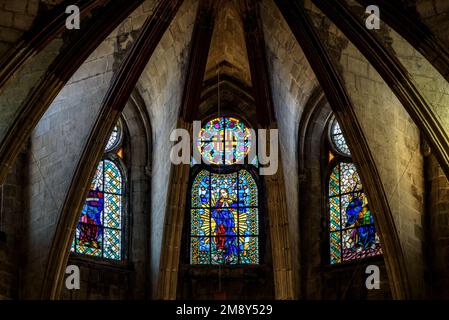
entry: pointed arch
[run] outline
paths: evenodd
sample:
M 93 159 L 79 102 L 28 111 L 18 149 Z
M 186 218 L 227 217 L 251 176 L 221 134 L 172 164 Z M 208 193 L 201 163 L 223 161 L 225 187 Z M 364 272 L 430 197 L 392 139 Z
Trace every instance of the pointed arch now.
M 377 234 L 372 213 L 355 164 L 352 162 L 351 153 L 337 119 L 331 119 L 328 125 L 328 172 L 326 178 L 326 185 L 327 209 L 325 213 L 326 233 L 329 243 L 329 254 L 327 262 L 331 264 L 336 264 L 354 261 L 382 254 L 380 240 Z
M 104 156 L 98 165 L 84 204 L 76 230 L 71 250 L 74 254 L 118 261 L 126 260 L 126 252 L 124 249 L 124 240 L 127 217 L 126 203 L 127 199 L 125 189 L 127 184 L 126 173 L 126 169 L 123 159 L 123 151 L 122 144 L 124 137 L 124 130 L 120 121 L 113 129 L 106 145 Z

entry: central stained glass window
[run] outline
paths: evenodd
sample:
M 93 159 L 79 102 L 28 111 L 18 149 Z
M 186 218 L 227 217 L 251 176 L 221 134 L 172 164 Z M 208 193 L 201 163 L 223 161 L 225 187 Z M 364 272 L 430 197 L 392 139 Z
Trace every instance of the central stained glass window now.
M 329 179 L 329 228 L 330 250 L 330 263 L 334 264 L 361 259 L 382 254 L 380 242 L 375 228 L 373 216 L 368 204 L 368 200 L 361 183 L 355 164 L 351 162 L 350 153 L 349 148 L 344 138 L 339 125 L 335 119 L 331 131 L 331 139 L 334 144 L 333 147 L 342 153 L 346 154 L 346 157 L 335 158 L 331 157 L 331 164 L 333 167 Z
M 243 264 L 259 264 L 259 233 L 258 190 L 255 180 L 249 171 L 242 169 L 234 173 L 223 174 L 211 172 L 203 169 L 196 176 L 193 182 L 191 192 L 191 264 L 224 264 L 228 265 Z
M 123 150 L 117 140 L 122 134 L 120 127 L 116 126 L 111 134 L 107 144 L 107 152 L 98 165 L 82 210 L 74 239 L 72 245 L 71 251 L 78 254 L 115 260 L 122 260 L 123 201 L 123 184 L 124 184 L 122 172 L 116 159 L 123 157 Z
M 250 152 L 252 139 L 251 130 L 240 120 L 234 117 L 217 117 L 207 122 L 199 133 L 197 146 L 204 160 L 203 164 L 196 164 L 193 169 L 196 174 L 192 179 L 190 204 L 190 263 L 198 265 L 252 265 L 259 264 L 259 220 L 258 189 L 252 167 L 257 167 L 257 156 L 247 165 L 243 165 L 244 161 Z
M 206 124 L 199 133 L 199 139 L 198 148 L 203 157 L 208 163 L 216 165 L 228 165 L 238 163 L 246 157 L 250 151 L 251 147 L 251 139 L 252 139 L 250 131 L 243 122 L 238 119 L 231 117 L 218 117 L 206 123 Z

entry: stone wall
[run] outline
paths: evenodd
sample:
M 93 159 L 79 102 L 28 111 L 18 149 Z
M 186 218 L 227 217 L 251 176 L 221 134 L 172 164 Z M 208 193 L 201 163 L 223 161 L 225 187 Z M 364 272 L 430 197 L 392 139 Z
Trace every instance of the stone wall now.
M 63 75 L 59 74 L 65 66 L 57 63 L 67 58 L 65 54 L 78 38 L 81 33 L 77 30 L 71 30 L 63 28 L 59 34 L 55 34 L 53 39 L 40 50 L 32 47 L 28 49 L 29 41 L 22 44 L 20 54 L 29 53 L 26 60 L 20 62 L 19 67 L 10 77 L 2 89 L 0 97 L 0 112 L 2 116 L 0 122 L 0 142 L 4 139 L 7 132 L 13 125 L 15 120 L 19 117 L 25 107 L 32 105 L 35 110 L 39 110 L 48 105 L 49 96 L 53 97 L 51 89 L 55 90 L 60 86 L 59 80 L 65 79 Z M 60 10 L 56 7 L 62 0 L 41 0 L 39 6 L 39 14 L 36 20 L 43 21 L 32 27 L 30 32 L 34 35 L 39 29 L 41 24 L 49 21 L 48 16 L 52 16 L 50 10 Z M 93 10 L 85 12 L 81 17 L 81 29 L 86 28 L 94 23 L 97 17 L 106 10 L 105 2 L 96 5 Z M 150 11 L 154 1 L 148 0 L 137 10 L 132 19 L 129 18 L 127 24 L 133 24 L 137 27 L 142 24 L 143 12 Z M 4 7 L 24 8 L 33 11 L 35 0 L 24 1 L 6 0 Z M 8 10 L 4 11 L 0 10 L 0 14 L 8 14 Z M 0 27 L 0 41 L 1 39 L 1 25 Z M 0 53 L 0 59 L 4 57 Z M 95 57 L 95 53 L 90 56 Z M 93 72 L 98 72 L 98 68 Z M 60 55 L 63 50 L 64 54 Z M 48 35 L 40 35 L 44 37 Z
M 392 55 L 396 57 L 406 69 L 411 80 L 416 86 L 444 131 L 449 134 L 449 108 L 446 107 L 449 103 L 449 83 L 421 53 L 410 44 L 395 31 L 386 24 L 381 24 L 381 28 L 372 32 L 376 37 Z M 352 4 L 351 9 L 356 17 L 360 17 L 360 22 L 365 24 L 364 17 L 365 8 L 357 4 Z
M 26 32 L 32 25 L 38 13 L 40 0 L 0 0 L 0 57 L 19 40 L 25 30 Z
M 0 97 L 0 112 L 2 115 L 0 122 L 0 140 L 3 140 L 8 130 L 22 111 L 23 106 L 29 97 L 31 92 L 43 78 L 47 70 L 55 57 L 59 54 L 63 44 L 62 38 L 57 37 L 40 52 L 28 61 L 14 74 L 6 85 L 2 90 Z
M 20 108 L 29 96 L 29 93 L 43 77 L 51 63 L 60 52 L 63 44 L 63 38 L 59 35 L 37 54 L 25 62 L 22 67 L 11 78 L 9 82 L 2 90 L 0 97 L 0 112 L 2 115 L 0 122 L 0 139 L 2 141 L 6 132 L 20 112 Z M 41 18 L 47 14 L 47 10 L 52 8 L 62 0 L 53 1 L 43 0 L 0 0 L 0 59 L 19 42 L 24 32 L 32 29 L 32 25 L 36 17 L 40 16 Z
M 414 0 L 413 10 L 418 13 L 422 21 L 436 36 L 441 42 L 443 46 L 447 49 L 449 46 L 449 34 L 447 31 L 449 28 L 449 2 L 445 0 Z
M 386 28 L 389 35 L 388 41 L 394 52 L 406 69 L 425 100 L 429 104 L 430 108 L 437 118 L 447 135 L 449 132 L 449 82 L 433 67 L 431 63 L 427 60 L 398 34 L 393 30 Z
M 60 299 L 67 300 L 127 300 L 133 297 L 133 292 L 132 281 L 135 276 L 135 271 L 131 268 L 118 266 L 110 263 L 94 262 L 90 262 L 86 259 L 76 259 L 71 257 L 68 262 L 69 265 L 75 265 L 79 267 L 80 273 L 80 290 L 68 290 L 64 287 L 61 294 Z M 137 296 L 136 299 L 144 299 L 140 296 Z

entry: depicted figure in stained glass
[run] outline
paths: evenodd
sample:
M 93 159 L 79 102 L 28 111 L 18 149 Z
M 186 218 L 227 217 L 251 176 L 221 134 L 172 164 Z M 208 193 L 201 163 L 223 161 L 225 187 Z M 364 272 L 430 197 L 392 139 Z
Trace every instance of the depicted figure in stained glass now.
M 101 248 L 102 237 L 101 216 L 103 211 L 104 201 L 103 197 L 103 193 L 98 191 L 90 191 L 89 193 L 82 211 L 79 226 L 80 231 L 79 236 L 79 241 L 81 245 L 92 248 L 99 249 Z
M 243 169 L 235 173 L 225 174 L 212 174 L 206 170 L 199 172 L 192 185 L 191 232 L 191 261 L 195 264 L 257 264 L 259 259 L 258 248 L 258 214 L 257 185 L 249 172 Z
M 214 227 L 212 228 L 214 233 L 214 243 L 216 244 L 217 250 L 212 259 L 215 261 L 222 261 L 225 263 L 231 263 L 237 260 L 238 251 L 235 241 L 235 237 L 237 234 L 236 223 L 234 215 L 236 211 L 232 211 L 229 209 L 237 207 L 237 196 L 230 197 L 227 189 L 221 187 L 220 192 L 220 196 L 217 202 L 213 199 L 213 205 L 217 209 L 213 209 L 211 216 L 213 220 Z
M 360 192 L 352 192 L 349 203 L 346 209 L 347 217 L 346 227 L 354 227 L 349 236 L 352 239 L 355 246 L 351 248 L 354 251 L 359 251 L 375 247 L 376 243 L 376 235 L 373 218 L 365 196 Z

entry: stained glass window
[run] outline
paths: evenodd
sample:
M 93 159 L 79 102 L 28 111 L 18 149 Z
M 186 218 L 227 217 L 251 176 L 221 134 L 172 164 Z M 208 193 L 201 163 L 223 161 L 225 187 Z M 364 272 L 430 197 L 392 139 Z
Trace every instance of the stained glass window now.
M 251 130 L 239 119 L 232 117 L 219 117 L 207 122 L 199 133 L 197 145 L 205 163 L 201 164 L 192 163 L 192 167 L 203 166 L 193 178 L 191 187 L 190 226 L 190 260 L 191 264 L 204 265 L 253 265 L 259 263 L 259 221 L 258 188 L 255 179 L 250 171 L 242 164 L 250 152 L 252 139 Z M 236 165 L 233 172 L 218 173 L 228 165 Z M 258 167 L 257 156 L 249 161 L 250 166 Z M 214 171 L 209 165 L 214 165 Z
M 251 135 L 250 131 L 243 122 L 238 119 L 231 117 L 220 117 L 209 121 L 202 129 L 199 134 L 198 141 L 198 147 L 199 151 L 203 156 L 204 160 L 211 164 L 218 165 L 227 165 L 239 163 L 247 156 L 251 148 Z
M 110 154 L 105 154 L 105 157 L 100 162 L 97 167 L 95 175 L 91 183 L 89 192 L 82 210 L 79 222 L 76 229 L 76 233 L 72 245 L 71 251 L 83 255 L 98 257 L 114 260 L 122 260 L 123 203 L 124 199 L 123 188 L 124 182 L 121 170 L 117 162 L 113 161 Z M 108 143 L 115 137 L 120 136 L 121 133 L 116 131 L 117 126 L 112 133 Z
M 114 126 L 113 130 L 108 140 L 105 150 L 106 152 L 110 151 L 116 147 L 117 147 L 120 142 L 121 136 L 121 131 L 119 125 L 115 125 L 117 126 Z
M 211 264 L 215 265 L 222 264 L 232 265 L 239 264 L 259 264 L 259 234 L 258 189 L 255 181 L 251 173 L 244 169 L 233 173 L 223 174 L 216 174 L 204 169 L 197 174 L 193 182 L 191 192 L 191 264 Z
M 339 152 L 346 156 L 351 156 L 350 150 L 343 135 L 341 128 L 339 124 L 335 119 L 332 124 L 331 131 L 331 138 L 334 148 Z
M 329 160 L 333 166 L 332 171 L 330 175 L 328 188 L 329 192 L 329 215 L 328 219 L 329 227 L 330 253 L 330 264 L 336 264 L 361 259 L 382 254 L 380 242 L 375 228 L 373 216 L 369 206 L 367 197 L 363 189 L 356 167 L 348 156 L 343 162 L 342 159 L 336 161 L 333 155 Z M 346 154 L 350 154 L 349 149 L 340 130 L 339 124 L 335 121 L 333 127 L 336 131 L 331 131 L 336 135 L 341 135 L 340 139 L 341 145 L 335 145 L 336 149 L 339 146 L 344 150 L 347 150 Z

